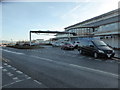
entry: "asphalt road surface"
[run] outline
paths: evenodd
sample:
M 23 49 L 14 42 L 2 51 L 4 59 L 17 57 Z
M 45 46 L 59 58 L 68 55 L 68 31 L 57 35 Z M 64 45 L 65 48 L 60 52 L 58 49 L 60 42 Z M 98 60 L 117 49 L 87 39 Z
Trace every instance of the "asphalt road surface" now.
M 72 51 L 66 50 L 62 50 L 58 47 L 54 47 L 48 46 L 47 47 L 39 49 L 27 49 L 29 50 L 21 49 L 17 49 L 5 47 L 1 49 L 2 51 L 2 56 L 6 63 L 3 63 L 3 68 L 7 70 L 8 69 L 4 67 L 7 63 L 9 65 L 6 67 L 11 68 L 17 68 L 17 69 L 20 74 L 20 72 L 24 73 L 24 75 L 20 75 L 26 80 L 30 80 L 26 82 L 30 82 L 27 84 L 35 83 L 33 87 L 34 88 L 118 88 L 118 80 L 119 82 L 118 75 L 118 66 L 119 62 L 115 60 L 110 59 L 106 60 L 102 59 L 94 59 L 93 57 L 85 55 L 80 55 L 77 50 Z M 3 79 L 3 86 L 8 85 L 8 87 L 12 87 L 12 88 L 16 86 L 16 87 L 21 85 L 21 87 L 24 87 L 24 85 L 28 85 L 28 89 L 30 85 L 24 84 L 15 85 L 9 86 L 9 82 L 8 81 L 7 83 L 7 79 Z M 9 74 L 6 74 L 12 77 L 10 74 L 15 74 L 16 77 L 12 78 L 13 79 L 17 78 L 17 79 L 21 80 L 16 73 L 11 73 L 14 71 L 10 71 Z M 29 76 L 31 78 L 25 78 L 25 76 Z M 4 75 L 4 77 L 8 77 L 6 76 Z M 4 70 L 3 69 L 4 72 L 3 73 L 6 71 Z M 9 67 L 10 64 L 11 67 Z M 36 83 L 34 82 L 35 80 L 36 82 Z

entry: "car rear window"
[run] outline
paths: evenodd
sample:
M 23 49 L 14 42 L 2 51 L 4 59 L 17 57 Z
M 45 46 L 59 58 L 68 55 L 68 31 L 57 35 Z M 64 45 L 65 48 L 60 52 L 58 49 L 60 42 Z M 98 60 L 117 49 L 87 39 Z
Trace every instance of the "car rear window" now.
M 82 41 L 80 42 L 80 46 L 88 46 L 89 45 L 89 41 L 85 40 L 87 41 Z

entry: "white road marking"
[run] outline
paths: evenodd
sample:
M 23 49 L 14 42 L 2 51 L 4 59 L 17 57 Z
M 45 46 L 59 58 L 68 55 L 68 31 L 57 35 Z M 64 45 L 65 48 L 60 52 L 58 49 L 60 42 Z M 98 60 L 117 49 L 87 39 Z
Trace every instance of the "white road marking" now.
M 16 71 L 17 73 L 22 74 L 24 73 L 20 71 Z
M 49 59 L 36 56 L 30 56 L 32 57 L 44 60 L 49 61 L 54 61 L 50 59 Z
M 28 77 L 28 75 L 25 75 L 25 77 Z
M 27 79 L 31 79 L 31 76 L 30 78 L 29 75 Z
M 118 75 L 116 74 L 112 74 L 114 73 L 107 72 L 100 70 L 90 68 L 77 65 L 73 64 L 69 64 L 70 66 L 79 67 L 81 69 L 94 72 L 105 74 L 110 75 L 116 78 L 118 78 Z M 64 62 L 55 61 L 50 59 L 38 57 L 36 58 L 40 58 L 40 59 L 54 62 L 61 64 L 68 65 L 68 63 L 62 63 Z M 35 55 L 34 57 L 36 57 Z M 97 60 L 99 60 L 98 58 Z
M 73 66 L 78 67 L 84 70 L 93 71 L 94 72 L 101 73 L 113 76 L 114 77 L 118 78 L 118 76 L 119 75 L 115 74 L 112 73 L 99 70 L 90 68 L 77 65 L 71 64 L 69 65 Z M 37 58 L 44 60 L 53 62 L 53 60 L 45 58 L 35 56 L 31 56 Z M 4 51 L 17 54 L 23 54 L 25 53 L 12 52 L 13 51 L 4 50 Z M 83 59 L 85 56 L 82 56 Z M 60 63 L 62 62 L 57 62 L 57 61 L 55 62 Z M 99 59 L 94 59 L 97 60 Z M 64 53 L 65 53 L 65 52 L 64 51 Z M 64 64 L 65 64 L 65 63 L 64 62 Z M 66 64 L 67 64 L 67 63 L 66 62 Z M 15 78 L 14 77 L 14 79 L 15 79 Z
M 6 62 L 10 62 L 10 60 L 3 58 L 1 59 Z M 6 65 L 7 65 L 7 64 L 6 63 Z
M 3 51 L 4 51 L 16 54 L 23 55 L 24 53 L 15 52 L 3 49 Z
M 112 73 L 99 70 L 90 68 L 77 65 L 73 64 L 69 64 L 71 66 L 78 67 L 84 70 L 91 71 L 104 74 L 110 75 L 116 78 L 118 78 L 118 76 L 119 75 L 115 74 Z M 65 63 L 57 61 L 51 60 L 52 59 L 43 58 L 35 56 L 33 57 L 39 58 L 43 60 L 45 60 L 55 62 L 60 64 L 69 65 L 67 64 L 69 63 Z M 98 58 L 97 60 L 99 60 Z
M 3 88 L 7 86 L 13 85 L 14 84 L 20 82 L 27 80 L 28 79 L 24 79 L 22 80 L 18 80 L 14 82 L 4 85 L 1 87 Z
M 35 82 L 41 85 L 42 83 L 36 80 L 34 80 Z
M 9 65 L 6 63 L 4 63 L 4 65 Z
M 13 80 L 19 80 L 18 77 L 14 77 Z
M 7 71 L 9 70 L 6 69 L 1 69 L 6 72 Z
M 18 70 L 16 68 L 13 67 L 10 69 L 14 70 Z
M 54 62 L 62 65 L 66 65 L 67 63 L 56 61 L 52 61 Z
M 32 78 L 27 75 L 24 76 L 28 79 L 30 79 Z
M 7 67 L 13 67 L 11 65 L 7 65 Z
M 91 71 L 104 74 L 110 75 L 116 78 L 118 78 L 118 76 L 119 75 L 108 72 L 103 71 L 91 68 L 81 66 L 73 64 L 68 64 L 71 66 L 77 67 L 83 70 Z
M 14 75 L 12 73 L 8 72 L 7 75 L 11 77 L 12 76 Z
M 36 58 L 47 61 L 58 63 L 64 65 L 68 64 L 66 63 L 57 61 L 45 58 L 35 56 L 31 56 L 35 58 Z

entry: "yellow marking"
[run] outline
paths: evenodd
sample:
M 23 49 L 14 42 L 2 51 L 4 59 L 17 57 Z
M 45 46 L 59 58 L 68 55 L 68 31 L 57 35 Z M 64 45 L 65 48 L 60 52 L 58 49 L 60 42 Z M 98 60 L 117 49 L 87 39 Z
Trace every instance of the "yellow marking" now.
M 10 62 L 11 61 L 5 58 L 2 58 L 2 61 L 6 62 Z

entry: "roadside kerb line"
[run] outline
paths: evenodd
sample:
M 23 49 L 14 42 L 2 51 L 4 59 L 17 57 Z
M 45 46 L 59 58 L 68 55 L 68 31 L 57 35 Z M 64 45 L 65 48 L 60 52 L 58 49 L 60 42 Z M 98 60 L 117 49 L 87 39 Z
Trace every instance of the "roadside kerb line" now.
M 27 80 L 29 79 L 25 79 L 21 80 L 18 80 L 9 84 L 7 84 L 1 87 L 3 88 L 7 86 L 13 85 L 14 84 L 20 82 Z
M 99 70 L 90 68 L 77 65 L 73 64 L 68 64 L 71 66 L 77 67 L 83 70 L 85 70 L 95 72 L 104 74 L 109 75 L 113 77 L 118 78 L 118 76 L 119 75 L 115 74 L 112 73 Z

